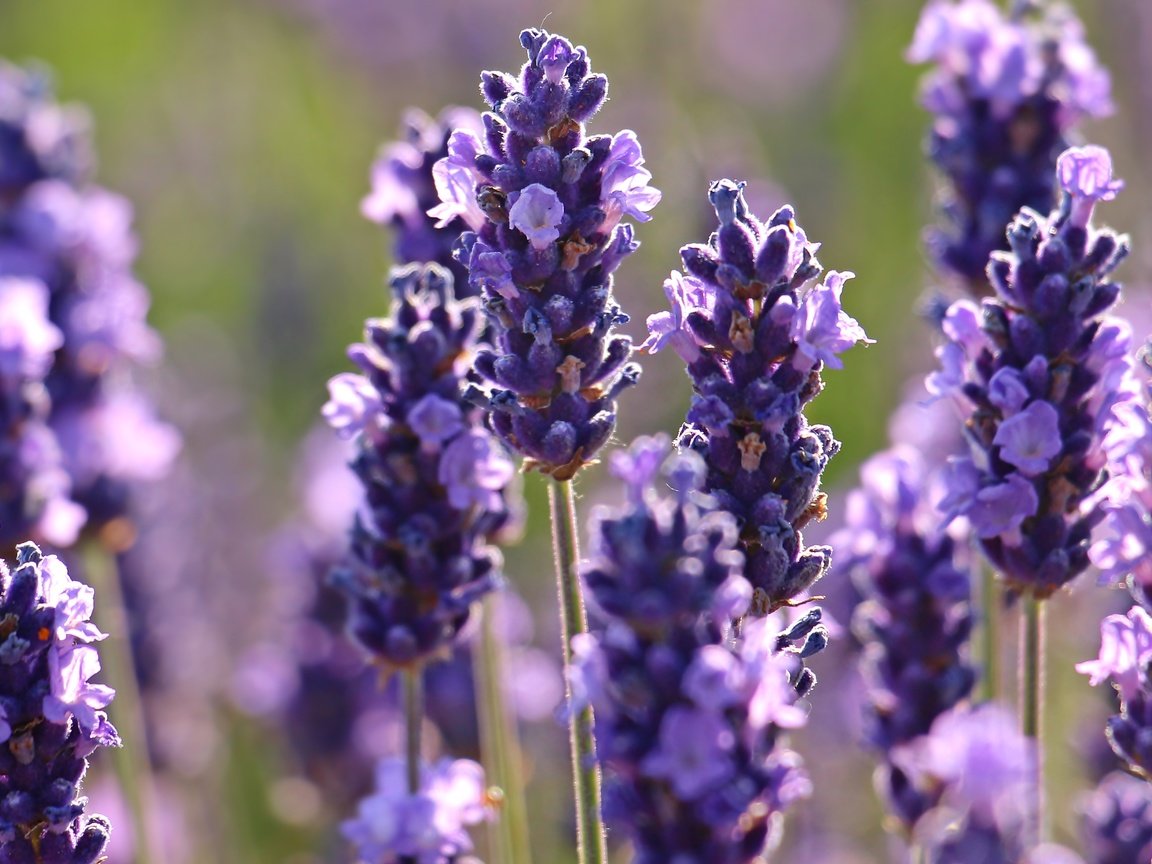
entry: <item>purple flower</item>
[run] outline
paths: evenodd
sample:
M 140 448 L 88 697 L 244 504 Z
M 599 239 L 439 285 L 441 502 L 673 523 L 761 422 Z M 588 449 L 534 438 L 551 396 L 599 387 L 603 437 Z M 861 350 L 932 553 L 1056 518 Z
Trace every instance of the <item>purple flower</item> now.
M 515 474 L 515 467 L 495 438 L 482 429 L 472 429 L 453 439 L 441 455 L 438 478 L 446 488 L 449 501 L 453 507 L 463 510 L 473 506 L 492 511 L 503 508 L 501 494 Z
M 365 376 L 340 375 L 328 384 L 334 397 L 323 412 L 331 425 L 354 442 L 356 454 L 351 464 L 362 485 L 364 497 L 354 520 L 349 558 L 331 577 L 349 599 L 349 632 L 377 661 L 392 666 L 422 665 L 441 655 L 468 621 L 473 602 L 498 585 L 498 554 L 487 542 L 506 525 L 508 513 L 502 494 L 515 469 L 494 438 L 480 427 L 481 411 L 464 399 L 465 358 L 475 350 L 480 322 L 476 298 L 454 299 L 451 273 L 434 264 L 394 270 L 391 278 L 394 300 L 390 317 L 367 321 L 365 343 L 349 349 Z
M 392 230 L 394 257 L 399 264 L 427 262 L 440 264 L 453 272 L 455 289 L 459 296 L 465 296 L 469 290 L 467 270 L 453 259 L 452 248 L 461 233 L 469 227 L 465 219 L 447 213 L 440 225 L 428 212 L 440 203 L 434 173 L 435 163 L 449 155 L 449 138 L 457 130 L 479 136 L 483 132 L 478 113 L 467 108 L 448 108 L 436 120 L 420 111 L 412 110 L 405 114 L 401 140 L 391 143 L 382 149 L 371 170 L 371 190 L 361 203 L 361 213 L 371 221 L 388 225 Z M 450 188 L 462 187 L 466 196 L 469 184 L 466 159 L 462 155 L 456 177 L 447 181 Z M 462 214 L 474 214 L 475 202 L 461 197 Z
M 427 211 L 428 216 L 438 220 L 435 227 L 439 229 L 444 228 L 455 219 L 459 219 L 472 230 L 476 230 L 484 224 L 486 218 L 476 201 L 475 190 L 477 178 L 475 162 L 480 149 L 480 143 L 476 135 L 466 130 L 458 130 L 451 133 L 448 143 L 448 155 L 435 163 L 431 171 L 440 202 Z
M 849 495 L 846 525 L 828 541 L 837 551 L 836 567 L 848 574 L 864 599 L 853 612 L 852 628 L 863 649 L 858 663 L 864 688 L 864 738 L 881 759 L 876 785 L 889 811 L 909 832 L 923 815 L 939 804 L 939 790 L 914 786 L 900 760 L 901 751 L 928 734 L 936 720 L 968 698 L 976 679 L 968 643 L 973 621 L 965 544 L 956 544 L 943 526 L 934 506 L 943 468 L 934 469 L 913 448 L 900 444 L 870 459 L 861 467 L 861 486 Z
M 1112 201 L 1124 185 L 1123 180 L 1112 180 L 1112 159 L 1107 149 L 1093 144 L 1082 147 L 1070 147 L 1061 154 L 1057 162 L 1057 174 L 1061 188 L 1070 197 L 1072 211 L 1068 222 L 1079 227 L 1087 226 L 1097 201 Z
M 438 449 L 442 443 L 454 437 L 464 429 L 463 414 L 458 404 L 433 393 L 425 396 L 416 402 L 408 411 L 407 420 L 409 426 L 424 446 L 434 451 Z
M 664 472 L 676 490 L 670 495 L 652 474 L 666 440 L 640 439 L 614 467 L 631 491 L 621 511 L 596 510 L 590 556 L 583 574 L 596 610 L 590 632 L 574 641 L 573 694 L 595 709 L 597 756 L 605 768 L 604 819 L 628 837 L 639 861 L 689 860 L 744 864 L 763 850 L 772 823 L 786 806 L 810 789 L 798 756 L 784 746 L 784 731 L 805 724 L 807 712 L 797 703 L 816 681 L 801 661 L 826 645 L 827 634 L 816 608 L 781 632 L 776 616 L 746 622 L 741 636 L 731 631 L 731 619 L 746 609 L 752 590 L 743 576 L 735 521 L 708 497 L 692 494 L 705 473 L 699 458 L 690 452 L 665 462 Z
M 650 777 L 663 778 L 669 782 L 678 797 L 685 801 L 692 801 L 729 780 L 734 770 L 729 754 L 735 745 L 735 737 L 730 726 L 721 715 L 711 710 L 676 706 L 668 710 L 661 721 L 658 746 L 641 762 L 641 770 Z
M 0 696 L 0 738 L 7 746 L 0 748 L 0 796 L 6 804 L 0 819 L 0 856 L 10 861 L 96 861 L 107 842 L 108 823 L 100 817 L 87 817 L 83 812 L 88 799 L 80 797 L 78 786 L 86 770 L 88 756 L 100 746 L 118 746 L 121 740 L 103 712 L 113 697 L 112 689 L 90 682 L 101 666 L 94 647 L 84 643 L 103 636 L 88 621 L 92 608 L 91 590 L 71 580 L 64 566 L 54 557 L 43 558 L 37 546 L 26 542 L 18 547 L 15 567 L 11 571 L 0 561 L 0 616 L 6 623 L 0 653 L 6 673 Z
M 1126 237 L 1075 223 L 1074 208 L 1066 203 L 1045 217 L 1023 210 L 1008 228 L 1011 252 L 994 252 L 986 270 L 996 295 L 985 300 L 978 319 L 970 302 L 955 303 L 943 320 L 949 341 L 937 352 L 945 371 L 929 376 L 928 389 L 951 394 L 966 417 L 966 434 L 973 458 L 954 464 L 950 487 L 940 506 L 948 516 L 967 515 L 994 567 L 1013 589 L 1048 596 L 1088 567 L 1093 530 L 1114 502 L 1103 479 L 1128 474 L 1123 453 L 1137 386 L 1132 374 L 1130 328 L 1105 314 L 1116 301 L 1120 288 L 1109 276 L 1127 254 Z M 1106 547 L 1096 547 L 1103 561 L 1110 557 Z
M 564 208 L 555 191 L 538 183 L 534 183 L 525 187 L 508 210 L 509 224 L 524 234 L 533 248 L 539 250 L 549 247 L 558 239 L 560 233 L 557 228 L 564 218 Z
M 707 315 L 711 312 L 711 298 L 704 284 L 690 276 L 685 276 L 674 270 L 664 284 L 664 291 L 671 307 L 670 311 L 655 313 L 647 318 L 648 337 L 639 348 L 653 354 L 670 345 L 686 363 L 692 363 L 699 358 L 701 345 L 686 324 L 688 317 L 695 312 Z
M 1134 776 L 1122 771 L 1112 771 L 1096 787 L 1081 799 L 1078 808 L 1081 814 L 1081 831 L 1088 860 L 1094 864 L 1129 864 L 1147 859 L 1152 860 L 1152 786 L 1146 779 Z
M 61 346 L 63 339 L 61 332 L 48 318 L 48 291 L 44 285 L 33 280 L 0 278 L 0 380 L 39 379 L 44 377 L 50 369 L 55 351 Z
M 1043 16 L 1029 16 L 1022 4 L 1009 16 L 988 0 L 932 0 L 925 7 L 906 58 L 911 62 L 935 64 L 923 82 L 921 102 L 935 116 L 926 149 L 946 181 L 942 197 L 942 224 L 927 233 L 927 246 L 943 272 L 954 274 L 972 295 L 988 294 L 984 269 L 991 251 L 1008 249 L 1003 228 L 1024 207 L 1044 214 L 1054 208 L 1055 157 L 1066 147 L 1076 124 L 1086 116 L 1099 117 L 1112 112 L 1109 77 L 1085 42 L 1082 26 L 1067 10 L 1045 7 Z
M 413 794 L 407 791 L 406 766 L 402 759 L 392 758 L 381 761 L 377 768 L 375 793 L 361 800 L 356 818 L 342 824 L 342 833 L 352 844 L 359 859 L 367 861 L 411 861 L 415 864 L 447 864 L 473 848 L 466 828 L 487 819 L 483 768 L 473 761 L 443 759 L 432 766 L 421 766 L 419 791 Z
M 1101 625 L 1101 645 L 1098 658 L 1094 661 L 1086 661 L 1076 665 L 1077 671 L 1090 676 L 1090 682 L 1094 687 L 1110 677 L 1124 700 L 1132 700 L 1148 683 L 1148 664 L 1152 657 L 1152 616 L 1138 606 L 1130 609 L 1127 615 L 1111 615 L 1106 617 Z
M 808 286 L 822 272 L 813 245 L 796 223 L 792 207 L 783 207 L 762 223 L 748 209 L 741 184 L 725 179 L 711 185 L 709 196 L 720 224 L 708 243 L 687 245 L 680 251 L 685 275 L 665 285 L 673 311 L 649 318 L 649 351 L 671 343 L 686 361 L 695 394 L 677 442 L 679 449 L 701 454 L 709 470 L 704 489 L 741 523 L 741 548 L 747 558 L 747 576 L 755 591 L 751 612 L 758 615 L 785 604 L 820 578 L 826 570 L 832 550 L 820 546 L 804 547 L 802 530 L 808 523 L 825 517 L 825 497 L 819 490 L 821 473 L 840 446 L 826 426 L 809 426 L 802 409 L 822 390 L 819 374 L 825 363 L 839 366 L 838 354 L 854 343 L 867 340 L 858 324 L 844 313 L 840 303 L 843 284 L 850 274 L 831 272 L 823 285 Z
M 845 280 L 855 277 L 852 272 L 829 271 L 823 284 L 817 286 L 805 296 L 799 308 L 799 314 L 792 319 L 791 334 L 797 345 L 793 361 L 803 371 L 821 362 L 829 368 L 840 369 L 843 365 L 837 355 L 860 343 L 872 343 L 856 320 L 847 315 L 841 307 L 841 296 Z
M 480 88 L 492 111 L 484 116 L 484 140 L 454 136 L 447 157 L 434 168 L 443 203 L 431 213 L 447 215 L 466 212 L 471 231 L 461 237 L 457 258 L 468 265 L 470 284 L 481 292 L 491 327 L 491 348 L 480 351 L 475 366 L 481 382 L 471 396 L 490 410 L 490 427 L 510 449 L 526 458 L 526 466 L 566 481 L 593 459 L 615 430 L 617 394 L 638 380 L 639 367 L 629 362 L 632 340 L 613 331 L 628 320 L 612 297 L 612 273 L 638 245 L 626 216 L 641 222 L 658 199 L 634 134 L 585 136 L 585 124 L 607 97 L 607 79 L 591 72 L 585 49 L 541 30 L 524 30 L 520 37 L 529 59 L 518 77 L 498 72 L 484 72 Z
M 1049 402 L 1035 401 L 1022 410 L 1006 418 L 999 426 L 992 443 L 1000 448 L 1000 458 L 1017 467 L 1025 476 L 1032 477 L 1047 471 L 1052 459 L 1063 449 L 1063 441 L 1059 427 L 1059 416 L 1056 410 Z

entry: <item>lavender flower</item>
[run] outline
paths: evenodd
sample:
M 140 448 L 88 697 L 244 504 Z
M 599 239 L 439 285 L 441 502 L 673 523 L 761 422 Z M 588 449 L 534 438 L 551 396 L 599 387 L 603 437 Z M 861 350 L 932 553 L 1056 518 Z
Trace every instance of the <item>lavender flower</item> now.
M 969 711 L 951 710 L 936 720 L 929 734 L 895 756 L 918 787 L 929 790 L 942 803 L 921 817 L 914 828 L 913 841 L 926 852 L 925 860 L 937 864 L 1011 864 L 1022 861 L 1058 860 L 1029 853 L 1027 842 L 1028 827 L 1035 815 L 1027 811 L 1036 756 L 1033 741 L 1021 735 L 1012 716 L 997 704 L 988 704 Z
M 103 817 L 83 814 L 87 800 L 77 793 L 87 767 L 87 757 L 100 746 L 119 746 L 119 737 L 103 711 L 112 699 L 113 690 L 90 680 L 101 668 L 93 642 L 105 637 L 89 621 L 93 608 L 93 589 L 72 580 L 63 564 L 55 556 L 44 557 L 33 543 L 20 544 L 13 571 L 0 562 L 0 616 L 4 640 L 0 644 L 0 742 L 6 742 L 0 753 L 0 858 L 14 864 L 48 863 L 91 864 L 99 860 L 108 839 L 109 825 Z
M 584 574 L 596 611 L 590 633 L 575 637 L 574 692 L 595 708 L 598 757 L 605 768 L 604 820 L 627 833 L 641 864 L 665 861 L 752 862 L 763 850 L 784 809 L 810 789 L 798 756 L 783 746 L 783 731 L 803 725 L 807 717 L 797 701 L 815 682 L 800 660 L 824 647 L 828 638 L 815 609 L 781 635 L 770 617 L 749 623 L 734 649 L 727 624 L 748 606 L 752 590 L 742 575 L 734 519 L 694 492 L 706 468 L 691 452 L 668 461 L 665 472 L 678 492 L 673 496 L 657 492 L 656 480 L 668 439 L 641 439 L 613 460 L 613 470 L 629 489 L 629 506 L 621 513 L 600 509 L 595 515 L 593 550 Z
M 131 543 L 128 500 L 130 483 L 164 473 L 179 447 L 179 437 L 131 387 L 130 370 L 136 363 L 154 360 L 160 353 L 159 337 L 147 326 L 148 294 L 131 273 L 137 243 L 131 232 L 131 207 L 125 200 L 90 183 L 86 120 L 81 112 L 55 104 L 46 78 L 38 73 L 0 63 L 0 267 L 0 275 L 39 282 L 47 289 L 50 325 L 63 337 L 43 378 L 51 409 L 46 422 L 63 443 L 62 455 L 71 483 L 45 479 L 58 527 L 42 537 L 63 545 L 71 543 L 81 523 L 79 504 L 87 511 L 87 526 L 115 549 Z M 29 471 L 55 475 L 47 466 L 53 445 L 40 433 L 30 459 L 40 458 Z M 5 494 L 4 509 L 21 507 Z M 17 498 L 28 485 L 13 484 Z M 5 531 L 18 527 L 6 521 Z
M 1115 410 L 1115 421 L 1104 438 L 1104 448 L 1108 455 L 1111 475 L 1098 497 L 1105 514 L 1098 540 L 1089 548 L 1089 557 L 1100 573 L 1102 582 L 1121 584 L 1127 582 L 1135 598 L 1147 607 L 1152 607 L 1152 342 L 1144 348 L 1141 362 L 1143 382 Z
M 472 230 L 461 237 L 459 260 L 467 264 L 471 289 L 481 292 L 491 323 L 494 346 L 477 354 L 476 369 L 491 386 L 483 393 L 476 387 L 471 397 L 491 409 L 491 426 L 507 445 L 528 459 L 528 465 L 561 480 L 570 479 L 608 441 L 616 422 L 615 396 L 638 379 L 639 368 L 627 362 L 631 352 L 630 339 L 612 330 L 628 320 L 612 298 L 612 271 L 638 246 L 627 218 L 645 222 L 661 194 L 651 187 L 638 141 L 632 131 L 585 137 L 584 124 L 606 99 L 607 78 L 591 74 L 585 49 L 541 30 L 525 30 L 520 36 L 529 58 L 518 78 L 499 72 L 485 72 L 480 86 L 492 112 L 485 114 L 483 138 L 463 129 L 452 134 L 448 156 L 433 168 L 442 203 L 428 212 L 444 225 L 461 218 Z
M 968 300 L 957 301 L 947 311 L 942 328 L 950 341 L 937 352 L 945 371 L 929 377 L 928 388 L 937 395 L 952 395 L 969 417 L 966 428 L 973 455 L 953 461 L 949 494 L 940 504 L 949 516 L 967 516 L 988 557 L 1013 591 L 1045 598 L 1087 568 L 1092 530 L 1103 516 L 1102 506 L 1092 498 L 1104 475 L 1107 459 L 1103 443 L 1120 421 L 1118 407 L 1132 399 L 1130 337 L 1126 323 L 1104 315 L 1121 291 L 1108 277 L 1127 253 L 1127 238 L 1086 226 L 1090 202 L 1110 195 L 1109 163 L 1102 148 L 1082 148 L 1061 155 L 1061 166 L 1090 159 L 1098 173 L 1060 170 L 1067 182 L 1062 206 L 1047 217 L 1023 209 L 1007 230 L 1012 252 L 994 252 L 987 273 L 996 293 L 978 309 Z
M 1143 608 L 1136 606 L 1125 615 L 1108 615 L 1101 624 L 1101 647 L 1097 660 L 1081 662 L 1076 667 L 1077 671 L 1090 675 L 1090 684 L 1096 685 L 1110 679 L 1119 695 L 1121 712 L 1108 719 L 1107 733 L 1114 752 L 1135 770 L 1147 776 L 1152 773 L 1152 682 L 1149 678 L 1149 664 L 1152 660 L 1152 617 Z
M 708 193 L 721 225 L 708 244 L 686 245 L 680 252 L 686 274 L 674 273 L 665 287 L 674 309 L 648 318 L 649 337 L 643 347 L 654 352 L 669 344 L 686 360 L 695 395 L 677 442 L 679 449 L 700 452 L 709 468 L 704 488 L 737 520 L 747 576 L 757 593 L 751 608 L 759 615 L 784 605 L 820 578 L 828 569 L 832 550 L 825 546 L 804 547 L 801 531 L 811 520 L 825 518 L 825 495 L 819 491 L 821 472 L 840 447 L 827 426 L 809 424 L 801 411 L 823 388 L 820 373 L 825 364 L 839 366 L 837 355 L 855 343 L 869 341 L 858 323 L 841 310 L 840 299 L 844 283 L 853 274 L 830 271 L 823 284 L 808 285 L 822 271 L 791 207 L 782 207 L 764 224 L 748 211 L 740 184 L 725 180 L 714 183 Z
M 1053 208 L 1053 183 L 1057 155 L 1069 146 L 1072 129 L 1083 118 L 1111 114 L 1110 78 L 1084 40 L 1083 26 L 1067 8 L 1049 4 L 1017 3 L 1008 18 L 989 0 L 931 0 L 924 9 L 907 56 L 911 62 L 936 64 L 922 86 L 921 103 L 935 117 L 926 148 L 947 182 L 942 209 L 946 225 L 928 231 L 927 244 L 942 269 L 959 277 L 973 295 L 987 294 L 984 268 L 991 251 L 1006 248 L 1003 231 L 1016 212 L 1026 207 L 1044 213 Z M 1030 9 L 1046 6 L 1042 20 L 1030 21 Z
M 436 120 L 415 109 L 405 115 L 402 139 L 384 147 L 372 167 L 370 192 L 363 200 L 361 207 L 363 215 L 374 222 L 390 225 L 393 230 L 395 259 L 399 263 L 437 263 L 451 271 L 457 296 L 474 296 L 477 292 L 469 283 L 467 269 L 454 260 L 453 244 L 467 228 L 467 223 L 458 216 L 439 224 L 427 213 L 438 205 L 439 199 L 433 168 L 438 161 L 448 156 L 449 137 L 455 130 L 466 130 L 475 135 L 483 134 L 479 114 L 468 108 L 448 108 Z
M 1147 781 L 1116 770 L 1107 776 L 1081 800 L 1081 830 L 1088 859 L 1093 864 L 1128 864 L 1152 859 L 1152 786 Z
M 847 555 L 841 565 L 866 599 L 855 610 L 852 626 L 864 650 L 859 663 L 866 690 L 865 739 L 884 759 L 875 780 L 889 810 L 909 832 L 921 816 L 938 803 L 938 795 L 917 789 L 900 766 L 892 762 L 892 750 L 928 734 L 937 719 L 969 697 L 976 676 L 969 657 L 968 641 L 973 623 L 964 549 L 940 528 L 933 498 L 940 481 L 913 449 L 898 446 L 872 458 L 861 468 L 861 487 L 848 495 L 846 526 L 831 539 L 831 545 Z
M 0 547 L 14 547 L 19 538 L 30 536 L 50 543 L 66 545 L 74 541 L 86 517 L 84 509 L 69 499 L 71 486 L 56 437 L 46 423 L 50 407 L 43 381 L 52 365 L 54 354 L 62 343 L 62 334 L 49 318 L 49 296 L 47 288 L 37 280 L 0 277 L 0 490 Z
M 390 317 L 367 321 L 365 344 L 352 345 L 348 354 L 364 373 L 362 378 L 337 377 L 330 386 L 332 398 L 323 411 L 335 428 L 356 442 L 356 455 L 352 466 L 364 487 L 365 499 L 354 520 L 350 560 L 332 576 L 351 603 L 349 632 L 367 651 L 389 667 L 423 663 L 446 651 L 467 620 L 473 602 L 498 585 L 500 560 L 497 551 L 485 542 L 508 518 L 500 493 L 515 473 L 511 461 L 480 427 L 480 411 L 462 400 L 462 389 L 480 324 L 477 300 L 454 300 L 450 273 L 435 264 L 407 267 L 393 272 L 394 305 Z
M 419 792 L 409 793 L 406 783 L 406 765 L 403 759 L 384 759 L 377 766 L 375 793 L 361 801 L 357 817 L 344 823 L 341 830 L 355 849 L 359 860 L 376 864 L 467 864 L 461 856 L 474 848 L 465 828 L 489 818 L 482 766 L 468 760 L 442 760 L 433 766 L 421 765 Z

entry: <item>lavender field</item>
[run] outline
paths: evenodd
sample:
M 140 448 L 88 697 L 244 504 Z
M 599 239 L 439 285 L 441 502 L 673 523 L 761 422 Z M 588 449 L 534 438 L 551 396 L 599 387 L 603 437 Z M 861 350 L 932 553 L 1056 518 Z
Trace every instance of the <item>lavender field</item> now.
M 645 0 L 552 4 L 528 0 L 0 0 L 0 664 L 0 864 L 786 864 L 1147 864 L 1152 861 L 1152 8 L 1148 0 Z

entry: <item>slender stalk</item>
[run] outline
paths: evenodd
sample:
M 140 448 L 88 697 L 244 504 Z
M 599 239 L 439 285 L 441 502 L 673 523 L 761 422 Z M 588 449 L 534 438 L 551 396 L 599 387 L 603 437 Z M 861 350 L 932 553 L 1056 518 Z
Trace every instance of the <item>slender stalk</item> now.
M 85 571 L 96 596 L 96 615 L 101 627 L 109 634 L 100 651 L 110 686 L 116 691 L 116 698 L 109 707 L 109 715 L 125 743 L 113 751 L 113 764 L 123 798 L 131 817 L 135 851 L 134 860 L 139 864 L 151 864 L 160 860 L 154 843 L 152 809 L 155 798 L 143 706 L 132 656 L 129 634 L 130 624 L 115 558 L 96 540 L 89 540 L 82 551 Z
M 1024 735 L 1035 740 L 1036 762 L 1033 795 L 1035 814 L 1034 821 L 1037 843 L 1045 837 L 1044 787 L 1044 744 L 1042 715 L 1045 678 L 1044 670 L 1045 652 L 1045 610 L 1043 601 L 1033 596 L 1026 596 L 1021 602 L 1020 679 L 1020 696 L 1022 731 Z
M 999 589 L 993 569 L 982 562 L 982 556 L 974 556 L 981 573 L 980 588 L 981 617 L 980 648 L 983 672 L 980 682 L 979 694 L 982 701 L 995 701 L 1000 693 L 1000 651 L 1001 645 L 999 637 L 1000 622 Z
M 504 679 L 503 645 L 496 633 L 493 620 L 496 609 L 496 597 L 490 594 L 485 598 L 481 622 L 480 649 L 476 656 L 476 673 L 480 686 L 480 718 L 485 759 L 495 783 L 504 791 L 500 817 L 497 821 L 497 845 L 495 860 L 509 864 L 529 864 L 530 851 L 522 756 L 513 716 L 508 708 L 502 683 Z
M 587 631 L 586 615 L 577 569 L 579 554 L 577 545 L 575 504 L 571 481 L 558 481 L 548 486 L 560 612 L 571 752 L 576 803 L 577 853 L 579 864 L 607 864 L 607 854 L 601 812 L 601 779 L 595 754 L 594 721 L 591 705 L 574 712 L 572 694 L 567 674 L 572 664 L 571 638 Z
M 408 790 L 410 794 L 417 795 L 420 787 L 421 737 L 424 712 L 423 675 L 423 668 L 406 668 L 403 673 L 404 683 L 404 696 L 406 731 L 406 763 Z

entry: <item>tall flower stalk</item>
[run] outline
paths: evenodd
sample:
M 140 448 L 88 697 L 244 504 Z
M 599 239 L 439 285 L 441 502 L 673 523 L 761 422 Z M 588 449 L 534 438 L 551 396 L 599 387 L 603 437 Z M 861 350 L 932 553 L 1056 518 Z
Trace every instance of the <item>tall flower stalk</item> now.
M 328 384 L 331 396 L 323 411 L 331 426 L 356 445 L 352 466 L 364 489 L 364 499 L 355 516 L 348 559 L 331 577 L 349 601 L 348 631 L 384 673 L 399 671 L 406 677 L 406 793 L 380 812 L 366 802 L 361 811 L 387 821 L 402 818 L 405 809 L 423 800 L 420 760 L 423 667 L 445 655 L 471 616 L 473 604 L 499 585 L 500 556 L 487 541 L 508 519 L 502 494 L 515 469 L 494 437 L 480 426 L 481 411 L 463 400 L 463 386 L 481 324 L 477 301 L 454 298 L 451 274 L 436 264 L 407 266 L 392 273 L 393 305 L 389 317 L 367 321 L 364 342 L 352 346 L 348 353 L 363 373 L 338 375 Z M 394 854 L 404 857 L 413 838 L 401 830 L 387 842 Z M 390 781 L 381 780 L 383 796 L 392 795 Z
M 1022 713 L 1026 734 L 1040 738 L 1043 668 L 1042 602 L 1087 568 L 1093 529 L 1104 515 L 1094 496 L 1104 476 L 1108 458 L 1102 442 L 1119 422 L 1117 408 L 1132 398 L 1129 326 L 1105 314 L 1119 297 L 1120 287 L 1108 278 L 1128 252 L 1127 239 L 1089 224 L 1096 202 L 1113 199 L 1121 184 L 1111 178 L 1111 156 L 1100 147 L 1068 149 L 1057 162 L 1064 200 L 1049 216 L 1022 210 L 1008 228 L 1009 252 L 994 252 L 987 273 L 996 293 L 979 307 L 965 299 L 951 305 L 942 324 L 949 341 L 937 351 L 943 369 L 929 376 L 928 385 L 933 394 L 953 396 L 965 414 L 971 456 L 951 460 L 948 493 L 940 505 L 948 518 L 964 515 L 1007 590 L 1023 599 Z
M 606 768 L 605 818 L 631 840 L 636 864 L 685 860 L 727 864 L 752 864 L 777 837 L 783 810 L 811 790 L 799 756 L 784 745 L 785 733 L 806 723 L 806 713 L 799 702 L 816 681 L 801 661 L 827 645 L 827 635 L 816 609 L 787 629 L 774 617 L 751 622 L 738 637 L 733 622 L 745 613 L 753 593 L 744 576 L 735 520 L 698 491 L 706 472 L 702 459 L 691 451 L 665 462 L 669 440 L 639 438 L 628 452 L 613 454 L 613 471 L 628 490 L 624 508 L 598 510 L 594 518 L 592 550 L 584 573 L 598 615 L 596 627 L 576 640 L 578 692 L 595 707 L 599 758 Z M 658 492 L 662 475 L 672 484 L 675 494 Z
M 645 222 L 658 199 L 634 132 L 588 136 L 584 125 L 606 100 L 608 81 L 603 75 L 591 74 L 586 50 L 543 30 L 525 30 L 520 40 L 529 57 L 519 76 L 498 72 L 484 72 L 480 89 L 492 110 L 484 115 L 482 137 L 461 129 L 450 137 L 447 157 L 433 168 L 442 203 L 430 212 L 444 223 L 460 217 L 472 229 L 461 237 L 457 259 L 467 264 L 470 285 L 479 290 L 489 317 L 492 347 L 479 353 L 475 366 L 486 386 L 473 388 L 472 399 L 488 408 L 490 426 L 511 449 L 525 458 L 525 466 L 549 475 L 555 482 L 549 486 L 565 666 L 571 665 L 571 638 L 587 628 L 577 569 L 578 554 L 575 506 L 570 481 L 604 447 L 615 427 L 617 394 L 638 380 L 639 368 L 630 362 L 631 341 L 613 329 L 628 320 L 612 297 L 612 272 L 638 246 L 627 218 Z M 570 736 L 577 805 L 578 856 L 582 863 L 606 861 L 600 806 L 591 708 L 572 708 L 570 698 Z
M 755 592 L 750 611 L 760 616 L 790 603 L 826 573 L 832 557 L 829 546 L 804 544 L 802 528 L 826 516 L 826 496 L 819 490 L 822 471 L 841 446 L 827 426 L 809 424 L 802 409 L 823 390 L 822 369 L 842 367 L 838 355 L 859 342 L 869 342 L 861 326 L 841 309 L 841 293 L 851 273 L 830 271 L 822 284 L 814 282 L 823 270 L 791 207 L 784 206 L 763 223 L 750 212 L 742 194 L 743 184 L 722 180 L 712 184 L 708 194 L 720 224 L 708 244 L 691 244 L 680 250 L 685 273 L 673 272 L 664 288 L 673 309 L 648 318 L 649 339 L 642 346 L 653 353 L 671 345 L 686 363 L 693 387 L 691 406 L 676 445 L 701 454 L 708 469 L 703 489 L 737 520 L 747 577 Z

